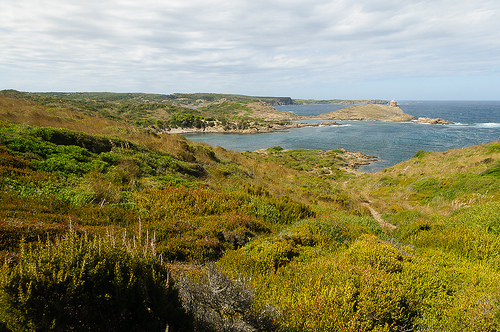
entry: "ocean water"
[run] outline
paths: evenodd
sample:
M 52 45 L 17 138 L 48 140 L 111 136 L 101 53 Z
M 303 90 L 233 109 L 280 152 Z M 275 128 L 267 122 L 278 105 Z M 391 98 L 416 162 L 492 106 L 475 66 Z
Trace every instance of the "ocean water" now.
M 301 148 L 325 150 L 340 148 L 378 157 L 378 160 L 359 169 L 365 172 L 375 172 L 405 160 L 412 158 L 417 151 L 423 150 L 436 152 L 476 145 L 493 141 L 500 140 L 500 101 L 410 101 L 397 103 L 404 112 L 418 117 L 441 118 L 454 122 L 454 125 L 431 125 L 427 124 L 371 121 L 336 121 L 343 126 L 331 126 L 309 127 L 271 133 L 255 134 L 189 134 L 184 136 L 190 140 L 207 143 L 214 146 L 219 146 L 237 151 L 252 151 L 279 145 L 286 149 Z M 346 107 L 343 105 L 288 105 L 275 108 L 282 111 L 290 111 L 300 115 L 314 115 Z

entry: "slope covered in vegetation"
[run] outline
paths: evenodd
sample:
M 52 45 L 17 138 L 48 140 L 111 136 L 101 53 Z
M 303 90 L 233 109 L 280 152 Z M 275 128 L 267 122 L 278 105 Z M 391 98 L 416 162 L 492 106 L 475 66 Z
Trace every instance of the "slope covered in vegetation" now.
M 107 114 L 95 101 L 76 105 L 66 100 L 32 98 L 10 91 L 0 93 L 0 258 L 3 264 L 0 274 L 0 331 L 62 330 L 231 331 L 490 331 L 499 330 L 500 258 L 500 142 L 442 153 L 418 152 L 415 158 L 374 174 L 353 174 L 342 169 L 346 164 L 346 151 L 281 150 L 278 146 L 265 153 L 239 153 L 188 141 L 181 136 L 158 133 L 136 125 L 125 117 Z M 382 227 L 371 215 L 369 207 L 379 212 L 385 220 L 397 226 L 394 230 Z
M 268 104 L 272 101 L 264 98 L 228 95 L 218 95 L 200 94 L 202 99 L 199 104 L 185 104 L 181 101 L 187 98 L 192 103 L 196 95 L 163 95 L 112 93 L 25 93 L 12 90 L 6 90 L 0 92 L 5 98 L 14 98 L 28 105 L 33 103 L 50 110 L 54 112 L 71 110 L 78 116 L 96 116 L 108 120 L 124 122 L 136 128 L 147 129 L 156 132 L 167 132 L 173 129 L 189 129 L 205 131 L 213 131 L 232 132 L 251 129 L 269 130 L 272 126 L 290 124 L 290 120 L 298 118 L 294 113 L 277 111 Z

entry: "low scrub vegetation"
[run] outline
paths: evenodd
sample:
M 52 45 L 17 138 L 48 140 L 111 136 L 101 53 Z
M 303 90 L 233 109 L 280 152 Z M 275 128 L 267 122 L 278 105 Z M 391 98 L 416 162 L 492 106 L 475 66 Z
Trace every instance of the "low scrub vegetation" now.
M 143 243 L 131 243 L 114 236 L 97 237 L 93 239 L 79 235 L 74 231 L 70 231 L 60 239 L 53 242 L 39 243 L 35 246 L 22 244 L 17 263 L 12 266 L 4 266 L 0 273 L 0 318 L 5 330 L 20 331 L 77 330 L 83 331 L 110 330 L 161 331 L 170 326 L 183 330 L 190 325 L 190 319 L 182 307 L 173 284 L 169 279 L 169 272 L 155 256 L 154 249 L 146 239 Z
M 418 152 L 414 158 L 374 174 L 348 175 L 338 168 L 345 162 L 342 151 L 285 150 L 276 146 L 263 153 L 241 153 L 190 142 L 180 136 L 154 133 L 131 125 L 130 121 L 157 121 L 160 108 L 184 122 L 206 114 L 183 110 L 166 95 L 163 101 L 141 95 L 96 95 L 88 98 L 36 97 L 10 91 L 0 93 L 0 321 L 0 331 L 101 330 L 128 331 L 499 331 L 500 301 L 500 181 L 499 176 L 500 142 L 440 153 Z M 214 108 L 228 116 L 237 106 L 218 100 Z M 372 208 L 396 229 L 383 227 L 372 217 Z M 140 107 L 143 118 L 125 118 L 130 109 Z M 127 110 L 124 103 L 136 105 Z
M 283 165 L 295 170 L 304 171 L 311 173 L 318 177 L 333 179 L 338 179 L 346 177 L 350 177 L 346 173 L 339 170 L 339 168 L 345 166 L 347 163 L 343 156 L 345 151 L 340 149 L 326 151 L 322 151 L 306 149 L 300 149 L 284 150 L 281 146 L 276 146 L 267 149 L 264 153 L 252 153 L 255 157 L 261 160 L 266 160 L 274 162 L 278 164 Z

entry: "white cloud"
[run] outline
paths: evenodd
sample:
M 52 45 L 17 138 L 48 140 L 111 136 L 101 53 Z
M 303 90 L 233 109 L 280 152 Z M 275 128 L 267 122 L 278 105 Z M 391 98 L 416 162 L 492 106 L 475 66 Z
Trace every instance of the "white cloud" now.
M 213 0 L 130 1 L 126 0 L 103 1 L 23 0 L 3 0 L 0 19 L 0 71 L 7 73 L 0 78 L 0 88 L 17 88 L 27 90 L 99 90 L 112 88 L 122 91 L 176 92 L 182 91 L 260 92 L 264 89 L 279 90 L 278 85 L 283 86 L 282 95 L 287 95 L 285 88 L 296 90 L 342 80 L 371 80 L 381 77 L 404 78 L 440 76 L 498 74 L 500 59 L 500 7 L 499 1 L 432 0 L 413 1 L 393 0 L 327 0 Z M 229 87 L 232 91 L 221 91 Z

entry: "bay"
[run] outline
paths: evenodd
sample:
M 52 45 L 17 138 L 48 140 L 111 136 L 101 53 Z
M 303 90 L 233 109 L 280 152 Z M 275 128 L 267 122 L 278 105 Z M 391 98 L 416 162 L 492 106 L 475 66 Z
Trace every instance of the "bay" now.
M 406 101 L 398 103 L 404 112 L 418 117 L 441 118 L 454 122 L 454 125 L 434 125 L 415 123 L 368 121 L 336 121 L 343 126 L 307 127 L 280 132 L 256 134 L 232 134 L 208 133 L 186 134 L 185 137 L 192 141 L 203 142 L 237 151 L 249 151 L 276 146 L 280 146 L 286 149 L 295 149 L 300 148 L 326 150 L 341 148 L 354 152 L 360 152 L 378 157 L 376 161 L 359 169 L 365 172 L 375 172 L 405 160 L 412 158 L 417 151 L 422 150 L 437 152 L 500 140 L 500 101 Z M 290 111 L 300 115 L 314 115 L 346 107 L 345 105 L 291 105 L 274 107 L 282 111 Z

